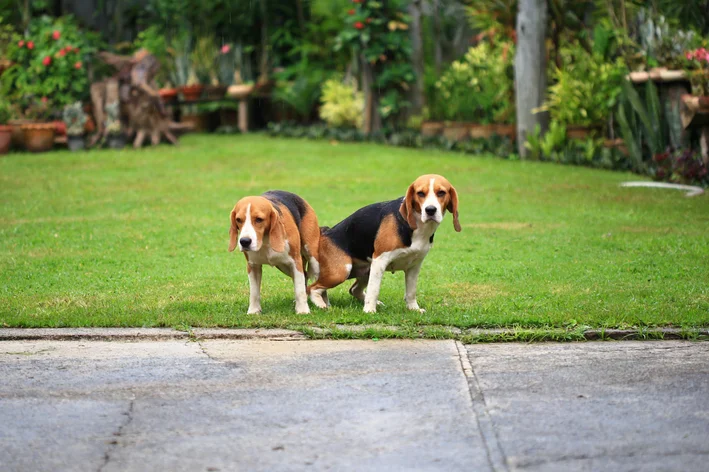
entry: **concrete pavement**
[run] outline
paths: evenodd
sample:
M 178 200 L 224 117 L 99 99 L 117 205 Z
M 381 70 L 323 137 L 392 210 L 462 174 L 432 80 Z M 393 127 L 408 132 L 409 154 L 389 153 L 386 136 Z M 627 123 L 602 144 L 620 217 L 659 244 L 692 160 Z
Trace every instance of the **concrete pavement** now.
M 183 470 L 187 471 L 286 470 L 706 470 L 709 459 L 709 343 L 673 341 L 560 344 L 494 344 L 464 346 L 454 341 L 399 341 L 205 340 L 164 339 L 130 342 L 32 340 L 0 342 L 0 469 L 4 471 L 104 471 Z

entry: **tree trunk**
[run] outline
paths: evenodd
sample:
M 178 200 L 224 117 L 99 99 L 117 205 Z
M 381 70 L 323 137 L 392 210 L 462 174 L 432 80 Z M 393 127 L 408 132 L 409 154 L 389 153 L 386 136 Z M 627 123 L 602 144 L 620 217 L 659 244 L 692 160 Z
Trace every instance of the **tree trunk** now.
M 540 126 L 542 133 L 546 131 L 548 123 L 548 113 L 533 113 L 533 110 L 541 106 L 544 102 L 547 87 L 545 37 L 545 30 L 547 22 L 547 11 L 546 0 L 520 0 L 516 32 L 518 40 L 515 62 L 515 73 L 517 124 L 517 132 L 520 157 L 525 158 L 528 152 L 525 146 L 527 133 L 533 132 L 536 126 Z
M 259 72 L 260 74 L 259 81 L 263 81 L 267 80 L 269 74 L 268 73 L 268 25 L 267 4 L 267 0 L 260 0 L 259 5 L 260 5 L 261 21 L 261 54 Z
M 433 28 L 434 61 L 436 76 L 440 77 L 442 71 L 443 57 L 441 43 L 441 32 L 440 9 L 440 0 L 432 0 Z
M 424 88 L 424 57 L 422 31 L 421 0 L 413 0 L 409 5 L 408 9 L 411 19 L 410 30 L 412 49 L 412 64 L 415 76 L 415 81 L 411 90 L 411 102 L 412 106 L 411 115 L 420 115 L 425 105 Z
M 363 126 L 363 133 L 368 134 L 381 130 L 382 124 L 381 117 L 379 111 L 379 95 L 378 91 L 374 86 L 375 80 L 373 67 L 362 55 L 360 59 L 362 74 L 362 89 L 365 95 L 365 104 Z

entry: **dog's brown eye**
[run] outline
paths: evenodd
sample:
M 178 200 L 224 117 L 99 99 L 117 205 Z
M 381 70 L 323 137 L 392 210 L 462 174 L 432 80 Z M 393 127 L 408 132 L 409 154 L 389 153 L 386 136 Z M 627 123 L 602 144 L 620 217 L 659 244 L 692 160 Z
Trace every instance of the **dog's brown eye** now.
M 418 193 L 417 191 L 417 195 L 421 198 L 425 198 L 425 196 L 426 196 L 424 192 L 419 191 Z
M 442 191 L 437 192 L 437 196 L 440 197 L 444 197 L 446 194 L 446 192 L 441 190 Z
M 242 219 L 240 218 L 236 218 L 236 222 L 237 224 L 241 224 L 242 223 Z
M 263 221 L 263 219 L 261 218 L 255 218 L 255 223 L 262 223 Z

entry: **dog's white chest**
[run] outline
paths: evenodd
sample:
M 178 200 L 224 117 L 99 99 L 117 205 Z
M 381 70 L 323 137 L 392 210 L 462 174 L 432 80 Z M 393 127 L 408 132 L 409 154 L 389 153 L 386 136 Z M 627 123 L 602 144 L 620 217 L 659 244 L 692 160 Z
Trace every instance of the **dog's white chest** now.
M 412 238 L 412 243 L 410 247 L 397 249 L 390 253 L 391 260 L 387 266 L 387 270 L 392 272 L 397 271 L 406 270 L 420 263 L 426 256 L 432 246 L 431 237 L 433 233 L 428 234 L 428 232 L 419 231 L 415 231 Z
M 268 245 L 264 244 L 259 251 L 255 251 L 249 252 L 247 256 L 250 264 L 264 265 L 263 264 L 279 267 L 290 267 L 292 260 L 289 254 L 289 246 L 287 241 L 284 252 L 277 252 L 272 250 Z

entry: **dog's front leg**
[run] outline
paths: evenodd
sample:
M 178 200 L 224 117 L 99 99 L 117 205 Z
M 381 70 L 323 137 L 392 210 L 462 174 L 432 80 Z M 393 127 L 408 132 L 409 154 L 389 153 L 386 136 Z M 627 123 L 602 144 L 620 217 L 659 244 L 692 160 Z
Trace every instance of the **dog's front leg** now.
M 302 263 L 298 264 L 299 260 L 297 259 L 293 269 L 293 274 L 294 292 L 296 304 L 296 314 L 306 314 L 310 313 L 309 307 L 307 301 L 306 283 Z
M 418 304 L 416 298 L 417 282 L 422 263 L 422 261 L 405 271 L 405 301 L 408 309 L 424 313 L 426 309 L 421 309 Z
M 364 313 L 375 313 L 377 308 L 381 282 L 387 266 L 389 262 L 389 258 L 383 255 L 372 260 L 370 268 L 370 272 L 364 302 Z
M 248 264 L 247 267 L 249 279 L 250 291 L 250 296 L 248 314 L 257 314 L 261 312 L 260 294 L 262 275 L 262 265 L 258 264 Z

